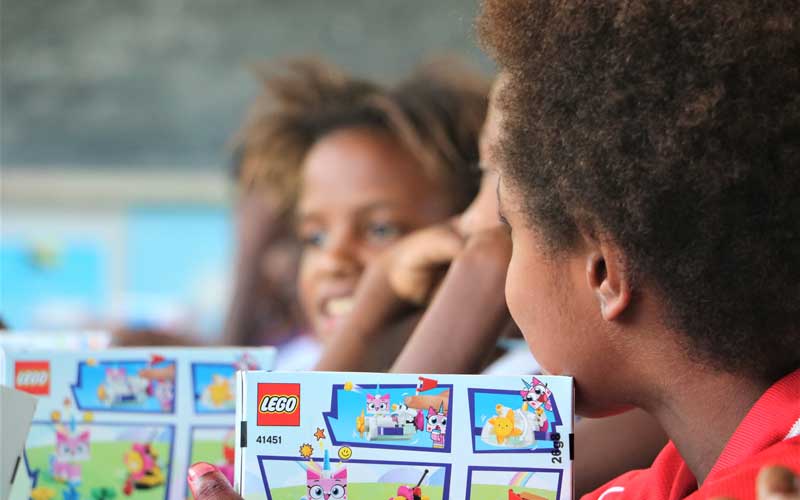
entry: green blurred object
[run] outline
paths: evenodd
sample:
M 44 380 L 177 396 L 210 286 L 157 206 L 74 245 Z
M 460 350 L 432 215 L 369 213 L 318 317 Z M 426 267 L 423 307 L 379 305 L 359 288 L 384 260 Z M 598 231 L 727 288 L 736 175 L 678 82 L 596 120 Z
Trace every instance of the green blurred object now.
M 103 487 L 91 489 L 91 495 L 94 500 L 111 500 L 115 499 L 117 495 L 116 490 L 112 489 L 114 488 Z

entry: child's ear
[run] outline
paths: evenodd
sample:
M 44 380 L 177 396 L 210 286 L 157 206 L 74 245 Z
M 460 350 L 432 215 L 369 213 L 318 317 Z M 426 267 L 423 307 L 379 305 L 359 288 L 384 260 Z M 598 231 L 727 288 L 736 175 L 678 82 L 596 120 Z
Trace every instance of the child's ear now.
M 587 255 L 586 268 L 587 282 L 594 292 L 599 304 L 601 314 L 604 320 L 609 321 L 617 320 L 628 307 L 631 300 L 631 287 L 630 276 L 625 268 L 621 253 L 616 246 L 606 243 L 600 243 L 594 250 Z

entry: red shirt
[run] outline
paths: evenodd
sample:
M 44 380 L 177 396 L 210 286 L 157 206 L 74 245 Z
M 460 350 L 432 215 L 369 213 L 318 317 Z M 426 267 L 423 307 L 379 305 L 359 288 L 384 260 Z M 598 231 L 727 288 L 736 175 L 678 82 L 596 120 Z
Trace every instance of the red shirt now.
M 697 482 L 672 441 L 663 449 L 649 469 L 629 472 L 587 495 L 583 496 L 581 500 L 617 500 L 640 499 L 655 500 L 704 499 L 719 496 L 729 496 L 740 500 L 755 499 L 755 482 L 760 469 L 766 465 L 784 465 L 800 475 L 800 368 L 777 382 L 764 393 L 741 422 L 729 441 L 701 487 L 697 488 Z

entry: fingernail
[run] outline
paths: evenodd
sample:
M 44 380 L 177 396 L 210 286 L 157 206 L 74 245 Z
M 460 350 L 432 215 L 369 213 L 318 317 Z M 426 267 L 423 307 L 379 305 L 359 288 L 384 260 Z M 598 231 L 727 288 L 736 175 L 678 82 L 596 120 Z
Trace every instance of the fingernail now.
M 210 473 L 216 471 L 216 467 L 208 463 L 204 462 L 200 462 L 191 466 L 188 472 L 188 478 L 189 482 L 195 482 L 197 479 Z

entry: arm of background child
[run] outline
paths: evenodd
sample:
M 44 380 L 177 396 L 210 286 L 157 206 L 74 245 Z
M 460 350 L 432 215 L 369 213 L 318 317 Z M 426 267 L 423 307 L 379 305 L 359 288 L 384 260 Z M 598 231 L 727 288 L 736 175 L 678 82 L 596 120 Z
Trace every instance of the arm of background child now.
M 575 429 L 575 455 L 573 466 L 575 481 L 575 499 L 585 494 L 591 492 L 625 472 L 649 467 L 657 455 L 667 443 L 667 436 L 653 417 L 638 408 L 625 413 L 609 417 L 593 419 L 584 418 L 577 423 Z
M 493 352 L 498 338 L 510 318 L 505 301 L 504 290 L 506 273 L 511 253 L 510 239 L 504 228 L 496 228 L 478 233 L 470 238 L 465 247 L 453 263 L 411 338 L 392 367 L 392 372 L 409 373 L 474 373 L 480 371 L 489 354 Z
M 418 316 L 412 314 L 413 308 L 406 302 L 398 298 L 389 285 L 388 275 L 382 266 L 369 266 L 362 277 L 355 294 L 353 309 L 334 337 L 327 340 L 321 357 L 314 369 L 320 371 L 361 371 L 380 370 L 382 365 L 385 370 L 395 358 L 416 323 Z
M 463 248 L 462 238 L 455 232 L 450 223 L 446 223 L 414 232 L 406 237 L 381 258 L 369 265 L 359 283 L 355 295 L 355 303 L 352 311 L 334 338 L 326 342 L 326 347 L 315 369 L 327 371 L 383 371 L 389 368 L 405 345 L 419 318 L 419 313 L 409 315 L 416 305 L 421 305 L 440 281 L 439 275 Z

